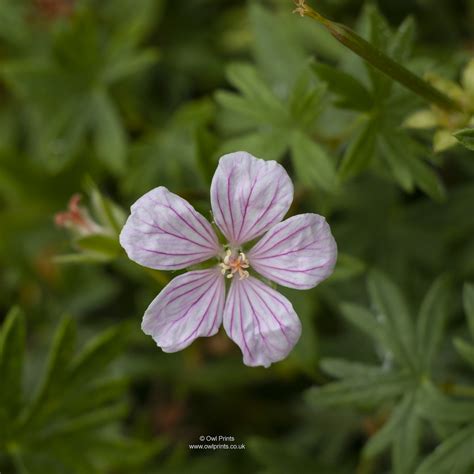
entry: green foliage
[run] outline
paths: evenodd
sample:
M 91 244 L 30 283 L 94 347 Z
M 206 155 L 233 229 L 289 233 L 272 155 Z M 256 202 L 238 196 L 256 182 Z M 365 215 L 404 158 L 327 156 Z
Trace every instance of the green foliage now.
M 325 372 L 341 380 L 311 390 L 306 394 L 309 403 L 324 406 L 337 406 L 352 405 L 360 408 L 377 407 L 386 411 L 389 406 L 389 416 L 379 430 L 368 439 L 363 451 L 363 457 L 368 459 L 375 458 L 391 446 L 393 473 L 466 472 L 474 465 L 472 453 L 473 427 L 469 426 L 460 431 L 451 431 L 434 451 L 416 469 L 422 440 L 427 436 L 426 420 L 436 427 L 439 423 L 463 425 L 469 421 L 472 425 L 474 414 L 474 402 L 452 399 L 441 393 L 432 380 L 432 368 L 442 340 L 451 306 L 449 278 L 442 276 L 435 281 L 424 298 L 415 324 L 411 317 L 411 313 L 400 290 L 382 273 L 375 271 L 368 276 L 367 285 L 371 303 L 371 310 L 351 304 L 343 304 L 340 311 L 352 323 L 372 337 L 377 345 L 377 352 L 382 361 L 380 366 L 353 362 L 342 359 L 322 359 L 321 366 Z M 464 294 L 465 311 L 470 322 L 472 310 L 472 286 L 466 286 Z M 470 361 L 468 354 L 471 349 L 465 342 L 457 340 L 458 351 Z M 461 394 L 472 392 L 472 388 L 461 387 L 456 390 Z
M 470 128 L 466 129 L 464 129 L 457 132 L 454 135 L 458 141 L 468 149 L 474 151 L 474 129 Z
M 156 450 L 153 446 L 124 439 L 116 429 L 116 423 L 128 413 L 128 407 L 123 397 L 128 382 L 123 378 L 111 377 L 106 371 L 107 366 L 123 351 L 127 340 L 125 327 L 119 327 L 106 331 L 88 343 L 81 352 L 75 353 L 76 325 L 71 318 L 63 318 L 55 333 L 41 380 L 32 394 L 23 391 L 25 348 L 24 316 L 20 310 L 14 308 L 7 316 L 1 331 L 0 358 L 0 379 L 2 380 L 0 422 L 0 451 L 6 454 L 7 463 L 23 473 L 40 473 L 47 469 L 57 472 L 102 472 L 104 467 L 127 465 L 131 466 L 145 461 Z M 134 456 L 129 456 L 124 450 L 134 449 Z M 80 446 L 87 446 L 87 450 L 81 450 Z
M 335 105 L 359 113 L 358 122 L 358 131 L 350 141 L 341 162 L 339 173 L 342 178 L 352 177 L 359 174 L 373 164 L 377 169 L 386 168 L 398 184 L 407 192 L 412 192 L 414 187 L 418 187 L 436 200 L 442 200 L 444 196 L 443 188 L 436 174 L 424 160 L 431 154 L 426 148 L 415 142 L 408 132 L 400 126 L 401 118 L 411 109 L 409 100 L 413 98 L 409 92 L 395 85 L 389 78 L 365 62 L 363 68 L 344 65 L 344 60 L 341 66 L 353 70 L 353 74 L 322 64 L 317 65 L 312 69 L 317 76 L 328 84 L 329 90 L 336 96 Z M 371 44 L 397 61 L 405 62 L 409 60 L 414 40 L 414 23 L 412 18 L 408 18 L 395 32 L 391 31 L 385 20 L 373 6 L 367 6 L 360 21 L 363 33 Z M 348 54 L 345 62 L 355 62 Z M 364 86 L 368 76 L 369 84 Z
M 385 54 L 463 104 L 466 113 L 454 113 L 429 103 L 361 60 L 315 21 L 292 14 L 292 1 L 280 0 L 164 2 L 160 0 L 0 0 L 0 315 L 0 369 L 0 469 L 1 473 L 117 474 L 282 472 L 348 474 L 469 474 L 473 472 L 474 250 L 472 131 L 472 89 L 474 68 L 469 47 L 473 34 L 472 5 L 444 0 L 434 2 L 352 1 L 307 2 L 333 20 L 348 25 Z M 302 337 L 286 360 L 267 369 L 244 367 L 240 352 L 223 331 L 213 338 L 202 338 L 180 353 L 166 355 L 140 330 L 140 320 L 148 304 L 176 274 L 145 269 L 128 261 L 117 240 L 131 204 L 148 190 L 161 185 L 182 196 L 210 220 L 209 187 L 219 156 L 239 149 L 282 163 L 295 184 L 295 197 L 288 216 L 313 211 L 327 217 L 340 251 L 335 271 L 329 280 L 309 292 L 277 288 L 290 300 L 302 322 Z M 188 445 L 205 435 L 232 435 L 246 450 L 191 450 Z M 70 197 L 82 193 L 78 208 L 87 225 L 64 219 Z M 432 142 L 450 148 L 433 154 Z M 54 226 L 62 212 L 64 230 Z

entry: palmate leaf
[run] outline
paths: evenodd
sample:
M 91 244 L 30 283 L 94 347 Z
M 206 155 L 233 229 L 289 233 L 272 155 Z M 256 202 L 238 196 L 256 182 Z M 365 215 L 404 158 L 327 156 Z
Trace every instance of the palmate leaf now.
M 432 360 L 442 339 L 444 332 L 446 320 L 449 315 L 449 285 L 450 281 L 447 276 L 440 276 L 433 284 L 426 295 L 422 303 L 417 321 L 417 346 L 419 349 L 419 359 L 423 370 L 429 371 Z
M 380 368 L 378 373 L 368 373 L 363 377 L 353 377 L 345 378 L 341 381 L 331 383 L 320 388 L 313 388 L 306 392 L 306 397 L 309 402 L 317 405 L 328 406 L 353 405 L 371 406 L 376 405 L 383 401 L 392 400 L 405 392 L 411 388 L 413 384 L 413 378 L 407 373 L 385 373 Z
M 295 172 L 301 182 L 308 186 L 317 186 L 321 189 L 331 192 L 336 190 L 338 183 L 334 162 L 326 151 L 318 144 L 312 140 L 305 134 L 299 131 L 294 131 L 291 140 L 291 148 Z
M 321 80 L 327 84 L 328 88 L 337 98 L 336 105 L 345 108 L 362 111 L 370 110 L 373 106 L 373 100 L 370 93 L 363 84 L 351 75 L 331 66 L 321 63 L 317 63 L 312 66 L 312 70 L 318 77 Z
M 364 447 L 363 451 L 363 455 L 368 458 L 372 458 L 380 453 L 390 446 L 394 440 L 401 425 L 406 418 L 412 414 L 412 394 L 404 396 L 400 403 L 394 408 L 389 419 L 385 423 L 382 428 L 375 433 L 368 441 Z
M 289 148 L 295 172 L 305 186 L 330 192 L 337 191 L 338 179 L 335 169 L 335 163 L 328 151 L 314 140 L 312 136 L 317 118 L 321 110 L 321 103 L 325 88 L 321 83 L 315 85 L 309 70 L 303 70 L 295 82 L 290 94 L 285 102 L 276 96 L 255 68 L 247 64 L 232 64 L 227 71 L 229 82 L 236 87 L 241 94 L 219 91 L 215 95 L 217 102 L 225 109 L 242 119 L 240 123 L 242 134 L 227 140 L 218 150 L 220 154 L 242 149 L 267 159 L 280 159 Z
M 418 413 L 428 420 L 451 423 L 459 423 L 474 422 L 474 401 L 471 400 L 453 399 L 440 392 L 431 382 L 427 381 L 422 385 L 421 395 L 422 401 L 417 408 Z
M 415 467 L 418 455 L 421 433 L 422 435 L 422 419 L 413 412 L 416 405 L 416 393 L 413 393 L 409 406 L 403 417 L 401 417 L 399 425 L 395 435 L 392 447 L 392 462 L 394 474 L 405 474 L 409 472 L 413 472 L 413 468 Z
M 242 63 L 233 63 L 227 69 L 227 76 L 230 83 L 239 90 L 248 102 L 249 106 L 254 109 L 259 110 L 263 118 L 270 123 L 277 125 L 284 125 L 289 122 L 286 110 L 278 98 L 274 95 L 258 72 L 256 68 L 248 64 Z
M 229 139 L 218 149 L 217 156 L 221 156 L 228 153 L 235 152 L 235 150 L 244 150 L 258 157 L 264 157 L 270 160 L 280 160 L 288 148 L 289 138 L 289 134 L 287 130 L 263 130 L 255 132 L 251 132 Z M 212 175 L 215 170 L 213 165 Z
M 305 69 L 298 77 L 287 101 L 290 114 L 293 119 L 295 125 L 302 130 L 311 132 L 314 126 L 315 121 L 321 112 L 323 103 L 322 100 L 326 90 L 326 85 L 319 82 L 314 84 L 311 73 Z
M 369 166 L 374 155 L 378 125 L 376 120 L 370 117 L 369 118 L 365 118 L 360 129 L 348 146 L 341 162 L 338 172 L 341 178 L 349 178 L 358 174 Z
M 286 14 L 279 16 L 272 13 L 257 2 L 249 2 L 248 14 L 254 37 L 252 44 L 256 61 L 266 78 L 281 91 L 283 97 L 288 95 L 300 70 L 304 65 L 306 58 L 305 52 L 297 36 L 298 30 L 292 27 L 293 18 Z
M 474 425 L 471 425 L 461 430 L 456 432 L 437 447 L 432 454 L 427 457 L 416 470 L 415 474 L 470 474 L 474 468 Z
M 342 314 L 351 322 L 369 335 L 384 351 L 383 356 L 387 363 L 387 354 L 393 354 L 392 363 L 381 366 L 368 365 L 341 359 L 323 359 L 321 366 L 324 371 L 342 380 L 308 390 L 307 395 L 309 402 L 324 406 L 354 405 L 359 406 L 382 406 L 384 410 L 393 405 L 388 421 L 368 440 L 363 452 L 363 458 L 374 458 L 390 447 L 394 474 L 404 474 L 414 471 L 418 459 L 420 443 L 423 435 L 425 420 L 452 422 L 468 421 L 474 413 L 467 415 L 467 411 L 474 410 L 472 402 L 451 400 L 438 393 L 427 377 L 430 373 L 431 365 L 444 331 L 444 327 L 449 311 L 450 281 L 447 276 L 441 276 L 434 282 L 423 300 L 416 323 L 412 320 L 410 310 L 400 289 L 385 275 L 374 269 L 368 276 L 367 283 L 372 312 L 358 305 L 344 303 L 341 307 Z
M 23 319 L 18 310 L 13 310 L 8 316 L 1 330 L 0 349 L 0 375 L 2 383 L 0 411 L 0 462 L 2 455 L 9 457 L 19 473 L 55 472 L 59 473 L 70 472 L 75 474 L 104 472 L 108 467 L 99 467 L 95 446 L 113 439 L 127 447 L 128 440 L 120 436 L 115 426 L 128 412 L 128 404 L 124 394 L 128 384 L 123 378 L 111 378 L 107 373 L 107 367 L 124 349 L 129 331 L 121 326 L 106 331 L 95 338 L 77 355 L 75 350 L 76 326 L 73 320 L 67 317 L 62 320 L 54 336 L 42 379 L 32 397 L 25 400 L 22 396 L 21 386 L 23 377 L 24 339 Z M 116 452 L 114 463 L 120 459 L 120 452 Z M 143 450 L 152 454 L 153 449 Z
M 92 116 L 94 117 L 94 143 L 96 155 L 106 166 L 110 170 L 118 174 L 124 172 L 127 149 L 127 137 L 119 114 L 114 104 L 105 92 L 94 93 L 91 99 Z
M 390 341 L 397 354 L 407 366 L 412 367 L 416 366 L 416 347 L 414 333 L 414 325 L 408 308 L 404 298 L 397 286 L 392 282 L 381 272 L 374 270 L 369 275 L 367 282 L 368 291 L 377 316 L 388 329 L 389 334 L 391 334 Z

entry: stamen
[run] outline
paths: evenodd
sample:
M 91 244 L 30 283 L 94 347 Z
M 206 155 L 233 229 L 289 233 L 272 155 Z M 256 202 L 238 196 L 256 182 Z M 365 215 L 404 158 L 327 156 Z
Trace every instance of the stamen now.
M 249 268 L 249 263 L 247 258 L 243 252 L 239 252 L 237 256 L 233 257 L 233 252 L 229 249 L 228 249 L 222 263 L 218 264 L 221 268 L 221 273 L 229 279 L 233 278 L 234 274 L 239 273 L 239 279 L 241 280 L 249 277 L 249 272 L 245 269 Z

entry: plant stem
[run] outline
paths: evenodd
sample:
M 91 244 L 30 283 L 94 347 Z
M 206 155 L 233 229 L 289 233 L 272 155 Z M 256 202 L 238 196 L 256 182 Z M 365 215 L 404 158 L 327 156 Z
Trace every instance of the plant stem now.
M 307 16 L 317 21 L 326 27 L 331 34 L 341 43 L 354 52 L 375 68 L 399 83 L 419 96 L 443 109 L 462 111 L 464 110 L 462 105 L 437 89 L 386 55 L 380 50 L 361 37 L 351 29 L 345 25 L 333 22 L 324 17 L 307 5 L 304 0 L 295 0 L 297 7 L 294 11 L 302 16 Z

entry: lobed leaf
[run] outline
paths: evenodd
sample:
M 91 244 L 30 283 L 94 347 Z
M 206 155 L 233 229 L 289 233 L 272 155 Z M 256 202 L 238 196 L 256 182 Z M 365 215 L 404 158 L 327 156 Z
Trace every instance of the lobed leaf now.
M 292 132 L 291 145 L 292 156 L 296 174 L 302 183 L 308 186 L 323 189 L 329 192 L 335 191 L 338 183 L 334 162 L 325 150 L 319 144 L 312 140 L 305 134 L 299 131 Z
M 363 123 L 362 127 L 349 145 L 342 159 L 338 172 L 341 178 L 347 178 L 355 176 L 368 167 L 372 160 L 374 154 L 375 148 L 377 129 L 377 125 L 376 120 L 369 118 Z
M 454 136 L 463 146 L 472 151 L 474 151 L 474 128 L 467 128 L 458 131 L 454 133 Z
M 354 377 L 348 378 L 338 382 L 330 383 L 322 387 L 316 387 L 311 389 L 306 392 L 306 397 L 309 402 L 318 405 L 329 406 L 352 405 L 373 405 L 385 401 L 391 400 L 408 390 L 412 387 L 413 382 L 411 377 L 404 373 L 386 374 L 380 373 L 378 374 L 372 374 L 362 378 Z
M 329 90 L 338 97 L 337 105 L 341 107 L 362 111 L 369 111 L 373 106 L 373 100 L 369 92 L 364 85 L 348 73 L 323 63 L 317 63 L 312 65 L 312 69 L 319 79 L 323 81 L 327 84 Z
M 446 276 L 440 276 L 432 285 L 425 297 L 421 306 L 417 322 L 417 344 L 419 351 L 419 356 L 422 366 L 425 370 L 429 370 L 432 360 L 439 345 L 442 339 L 447 318 L 449 314 L 449 285 L 450 279 Z
M 402 357 L 405 363 L 413 368 L 417 362 L 416 351 L 415 328 L 410 313 L 403 295 L 395 284 L 381 272 L 374 270 L 369 274 L 367 282 L 368 291 L 377 315 L 389 329 L 390 339 L 397 349 L 397 353 Z
M 437 447 L 421 464 L 415 472 L 415 474 L 431 474 L 435 473 L 443 474 L 464 473 L 474 468 L 474 450 L 472 449 L 474 444 L 474 425 L 471 425 L 461 430 L 456 432 Z

